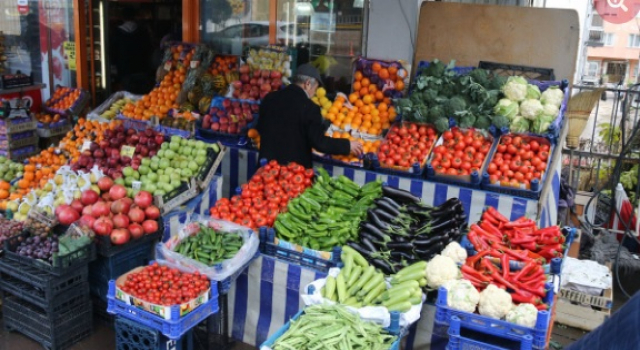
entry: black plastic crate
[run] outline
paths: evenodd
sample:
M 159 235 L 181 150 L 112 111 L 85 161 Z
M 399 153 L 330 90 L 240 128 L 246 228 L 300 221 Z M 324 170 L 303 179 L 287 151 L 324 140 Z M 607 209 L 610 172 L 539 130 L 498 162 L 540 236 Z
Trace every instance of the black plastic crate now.
M 115 316 L 107 312 L 108 304 L 104 301 L 96 297 L 92 297 L 91 300 L 92 302 L 94 323 L 100 325 L 104 326 L 110 329 L 114 329 Z
M 109 281 L 114 280 L 125 273 L 139 266 L 146 266 L 152 258 L 156 240 L 151 241 L 147 241 L 146 244 L 138 244 L 120 252 L 110 257 L 101 257 L 89 264 L 89 279 L 91 294 L 97 297 L 106 303 Z
M 16 249 L 23 240 L 29 237 L 29 233 L 25 232 L 19 235 L 12 237 L 4 241 L 4 258 L 17 262 L 25 267 L 29 266 L 54 275 L 61 276 L 87 265 L 91 261 L 95 260 L 96 256 L 95 244 L 89 244 L 81 248 L 76 251 L 63 256 L 55 256 L 52 264 L 42 260 L 22 256 L 16 253 Z
M 193 330 L 189 331 L 178 340 L 170 340 L 158 331 L 126 318 L 117 316 L 115 320 L 116 350 L 193 350 L 193 338 L 192 336 Z
M 4 329 L 11 331 L 16 331 L 25 335 L 37 342 L 47 349 L 52 350 L 62 350 L 67 348 L 89 336 L 93 330 L 92 321 L 92 308 L 91 304 L 88 300 L 84 303 L 71 308 L 67 309 L 60 313 L 48 315 L 29 303 L 14 297 L 4 299 L 3 311 Z
M 146 234 L 139 238 L 130 240 L 129 242 L 123 245 L 113 245 L 109 236 L 96 235 L 96 240 L 95 238 L 97 254 L 102 257 L 111 257 L 124 252 L 127 252 L 136 247 L 144 245 L 146 246 L 150 244 L 153 245 L 162 238 L 164 231 L 164 227 L 162 217 L 158 217 L 158 231 L 151 234 Z
M 10 294 L 16 295 L 25 300 L 44 309 L 54 308 L 61 303 L 65 302 L 79 290 L 88 295 L 88 269 L 86 266 L 63 276 L 54 276 L 28 266 L 21 266 L 5 259 L 0 259 L 0 289 Z

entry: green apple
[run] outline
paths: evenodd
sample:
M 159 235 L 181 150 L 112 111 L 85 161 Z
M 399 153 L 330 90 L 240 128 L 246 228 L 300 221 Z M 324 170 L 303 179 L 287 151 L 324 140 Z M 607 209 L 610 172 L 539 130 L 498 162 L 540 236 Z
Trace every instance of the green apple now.
M 180 169 L 184 169 L 188 167 L 189 163 L 189 161 L 185 160 L 184 160 L 180 162 L 180 166 L 179 167 Z
M 159 166 L 159 162 L 151 162 L 149 166 L 151 170 L 154 170 L 152 171 L 158 170 Z
M 164 159 L 165 158 L 170 160 L 174 158 L 176 154 L 173 150 L 166 150 L 164 155 Z
M 123 185 L 125 184 L 124 178 L 122 177 L 120 177 L 114 180 L 115 185 L 116 184 Z
M 193 175 L 193 171 L 188 168 L 181 168 L 181 175 L 184 177 L 192 177 Z
M 129 176 L 127 177 L 125 177 L 125 185 L 130 187 L 135 179 L 133 177 Z
M 153 156 L 151 159 L 151 163 L 156 162 L 156 163 L 160 161 L 160 157 L 156 155 L 157 156 Z
M 180 143 L 183 138 L 177 135 L 172 135 L 170 139 L 171 143 Z
M 181 146 L 185 146 L 187 145 L 189 140 L 188 140 L 184 138 L 180 138 L 180 144 Z
M 145 175 L 149 173 L 150 171 L 150 170 L 149 166 L 141 164 L 138 169 L 138 171 L 141 175 Z
M 202 149 L 198 149 L 200 150 L 197 150 L 196 156 L 205 156 L 205 158 L 207 154 L 206 150 Z
M 144 190 L 148 192 L 152 193 L 157 190 L 157 187 L 155 183 L 147 183 Z
M 123 175 L 126 177 L 131 177 L 133 175 L 134 169 L 132 167 L 128 166 L 122 170 Z
M 159 189 L 153 192 L 154 197 L 155 196 L 163 196 L 165 193 L 166 192 L 160 189 Z
M 181 179 L 177 178 L 178 179 L 171 179 L 170 184 L 175 188 L 179 187 L 181 184 Z
M 178 142 L 174 142 L 172 141 L 169 146 L 169 149 L 175 151 L 177 151 L 180 147 L 180 143 Z
M 195 162 L 199 165 L 203 165 L 206 161 L 206 157 L 204 156 L 199 155 L 195 157 Z
M 206 143 L 202 141 L 198 140 L 200 141 L 196 141 L 196 148 L 199 149 L 205 149 L 206 147 Z
M 197 171 L 199 169 L 199 165 L 195 160 L 194 162 L 193 160 L 188 163 L 188 168 L 193 172 Z
M 149 166 L 151 162 L 151 159 L 146 157 L 141 159 L 141 165 Z
M 162 159 L 159 163 L 159 168 L 161 169 L 165 169 L 169 167 L 169 160 L 167 159 Z
M 152 172 L 151 171 L 148 175 L 147 173 L 147 180 L 151 182 L 157 182 L 158 178 L 158 175 L 156 173 Z
M 161 145 L 161 150 L 164 150 L 169 149 L 169 143 L 167 142 L 163 142 Z
M 136 180 L 138 180 L 140 177 L 140 175 L 138 171 L 134 171 L 132 174 L 132 177 Z
M 169 175 L 163 174 L 158 177 L 158 183 L 169 183 L 171 179 Z
M 172 185 L 169 183 L 162 185 L 162 189 L 166 192 L 170 192 L 174 189 Z
M 157 156 L 159 159 L 163 159 L 165 156 L 165 152 L 169 149 L 162 149 L 157 152 Z

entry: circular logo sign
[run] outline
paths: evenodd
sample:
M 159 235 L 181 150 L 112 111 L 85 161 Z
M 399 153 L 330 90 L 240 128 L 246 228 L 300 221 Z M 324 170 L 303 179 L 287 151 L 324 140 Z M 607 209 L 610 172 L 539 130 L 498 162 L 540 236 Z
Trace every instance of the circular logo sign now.
M 594 5 L 597 12 L 602 18 L 605 21 L 616 24 L 620 24 L 628 22 L 635 18 L 640 9 L 640 0 L 595 0 Z

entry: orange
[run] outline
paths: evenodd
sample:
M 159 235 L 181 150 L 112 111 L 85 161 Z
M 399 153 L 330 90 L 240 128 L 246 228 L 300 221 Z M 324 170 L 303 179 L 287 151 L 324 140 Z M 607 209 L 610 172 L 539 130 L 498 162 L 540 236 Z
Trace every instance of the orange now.
M 368 87 L 370 84 L 370 80 L 367 78 L 363 78 L 361 81 L 362 88 L 363 87 Z
M 374 100 L 372 95 L 368 94 L 366 94 L 363 98 L 363 103 L 365 104 L 369 104 L 373 103 L 373 99 Z
M 389 72 L 389 70 L 385 68 L 383 68 L 378 71 L 378 73 L 379 77 L 384 80 L 384 79 L 388 79 L 390 75 Z
M 372 84 L 370 85 L 369 86 L 369 93 L 372 93 L 373 94 L 378 91 L 377 86 L 378 85 Z
M 362 86 L 361 85 L 360 81 L 355 81 L 353 84 L 353 91 L 356 92 L 360 90 Z
M 360 109 L 360 112 L 363 114 L 369 114 L 371 110 L 371 107 L 368 105 L 366 105 L 364 106 Z
M 368 88 L 366 87 L 362 87 L 359 92 L 360 96 L 362 97 L 368 94 L 369 92 Z
M 389 74 L 397 74 L 398 70 L 397 66 L 391 65 L 388 69 Z
M 356 71 L 354 75 L 354 79 L 357 81 L 360 81 L 363 77 L 362 72 L 360 71 Z
M 378 105 L 378 108 L 377 108 L 380 112 L 384 112 L 388 110 L 388 105 L 386 103 L 382 102 Z
M 376 62 L 375 61 L 372 65 L 372 71 L 376 72 L 380 71 L 382 67 L 381 67 L 380 63 Z
M 384 95 L 382 91 L 376 91 L 374 95 L 377 102 L 378 101 L 382 101 L 384 99 Z
M 395 86 L 396 90 L 400 91 L 404 90 L 404 86 L 405 86 L 404 82 L 401 80 L 397 80 L 395 84 Z
M 354 103 L 358 100 L 358 94 L 354 92 L 349 95 L 349 102 L 353 104 Z M 355 84 L 354 85 L 355 87 Z

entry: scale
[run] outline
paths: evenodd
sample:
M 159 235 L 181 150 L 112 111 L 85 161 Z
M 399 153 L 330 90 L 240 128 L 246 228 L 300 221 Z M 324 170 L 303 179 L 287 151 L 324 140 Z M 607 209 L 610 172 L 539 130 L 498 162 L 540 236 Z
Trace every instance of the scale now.
M 30 109 L 30 100 L 26 98 L 20 99 L 16 98 L 9 101 L 5 100 L 0 101 L 0 119 L 6 119 L 25 118 L 29 117 Z

